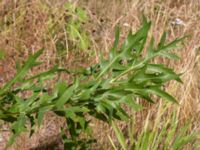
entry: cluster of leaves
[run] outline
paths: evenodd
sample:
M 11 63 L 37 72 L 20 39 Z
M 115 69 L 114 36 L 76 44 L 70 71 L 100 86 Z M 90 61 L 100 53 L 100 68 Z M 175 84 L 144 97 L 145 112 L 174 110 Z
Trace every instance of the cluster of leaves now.
M 63 69 L 56 66 L 52 69 L 33 76 L 28 76 L 28 71 L 33 67 L 40 65 L 42 63 L 37 61 L 37 58 L 42 54 L 43 50 L 41 50 L 30 56 L 24 65 L 17 65 L 17 73 L 14 78 L 5 84 L 0 90 L 0 119 L 12 124 L 13 137 L 12 135 L 10 142 L 11 144 L 17 136 L 28 128 L 27 124 L 31 124 L 31 135 L 34 131 L 35 125 L 41 125 L 45 113 L 51 111 L 60 116 L 65 117 L 67 126 L 69 133 L 63 135 L 64 142 L 66 147 L 76 148 L 81 146 L 82 144 L 85 149 L 85 142 L 87 144 L 91 142 L 90 140 L 80 141 L 78 137 L 83 132 L 90 134 L 91 130 L 89 126 L 90 120 L 86 119 L 88 115 L 104 121 L 110 123 L 115 119 L 125 121 L 129 119 L 129 116 L 122 106 L 122 104 L 127 106 L 134 110 L 139 110 L 143 107 L 136 103 L 136 98 L 141 98 L 151 103 L 153 103 L 152 95 L 156 95 L 166 100 L 177 103 L 177 101 L 170 95 L 163 90 L 162 87 L 165 83 L 171 80 L 181 81 L 179 77 L 172 69 L 168 68 L 161 64 L 152 64 L 151 60 L 158 56 L 162 56 L 172 58 L 179 58 L 170 52 L 170 50 L 176 48 L 177 44 L 183 39 L 178 39 L 166 44 L 166 34 L 163 35 L 157 47 L 154 44 L 154 38 L 152 38 L 147 49 L 147 54 L 143 56 L 142 55 L 146 42 L 151 23 L 144 18 L 143 21 L 143 26 L 135 33 L 130 32 L 121 47 L 119 49 L 119 29 L 116 30 L 115 42 L 109 53 L 109 58 L 104 58 L 101 54 L 100 58 L 100 62 L 86 69 L 76 71 Z M 60 71 L 72 74 L 74 78 L 72 83 L 68 84 L 60 79 L 55 85 L 53 90 L 49 91 L 49 87 L 45 85 L 45 80 L 49 80 Z M 23 91 L 32 91 L 28 96 L 23 96 Z

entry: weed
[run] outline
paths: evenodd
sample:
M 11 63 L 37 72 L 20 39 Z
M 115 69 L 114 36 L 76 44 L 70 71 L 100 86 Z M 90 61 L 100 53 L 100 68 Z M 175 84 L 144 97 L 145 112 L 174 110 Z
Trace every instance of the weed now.
M 94 140 L 80 140 L 80 135 L 84 132 L 91 136 L 91 130 L 89 125 L 90 121 L 86 116 L 89 115 L 113 125 L 113 120 L 117 119 L 118 120 L 129 121 L 129 116 L 123 108 L 122 105 L 126 105 L 134 110 L 142 107 L 135 101 L 138 98 L 142 98 L 151 103 L 156 103 L 152 98 L 152 94 L 174 103 L 178 103 L 173 97 L 163 90 L 163 85 L 171 80 L 175 80 L 181 82 L 180 76 L 171 69 L 166 67 L 162 64 L 152 64 L 150 61 L 156 57 L 167 57 L 173 59 L 177 59 L 178 57 L 170 52 L 171 49 L 177 48 L 177 44 L 184 39 L 182 37 L 166 44 L 166 34 L 164 33 L 158 45 L 155 46 L 153 36 L 147 49 L 147 54 L 142 56 L 151 24 L 144 16 L 143 21 L 143 26 L 135 33 L 130 32 L 121 47 L 119 49 L 119 28 L 116 29 L 115 42 L 109 53 L 109 58 L 104 58 L 101 54 L 99 63 L 88 68 L 76 71 L 77 70 L 67 70 L 56 66 L 50 70 L 33 76 L 28 76 L 28 71 L 32 68 L 41 64 L 42 63 L 36 60 L 42 54 L 43 50 L 40 50 L 33 55 L 30 56 L 24 65 L 18 64 L 17 67 L 17 73 L 14 78 L 5 84 L 0 90 L 0 100 L 1 104 L 0 111 L 0 119 L 11 123 L 13 135 L 10 139 L 9 144 L 12 144 L 17 136 L 19 136 L 21 132 L 27 131 L 27 123 L 30 122 L 31 126 L 31 135 L 34 131 L 34 125 L 41 125 L 43 117 L 46 112 L 52 111 L 59 116 L 65 117 L 67 126 L 66 128 L 69 132 L 69 134 L 64 134 L 63 139 L 64 145 L 69 146 L 73 149 L 81 146 L 83 148 Z M 53 90 L 49 93 L 49 87 L 45 86 L 44 81 L 50 79 L 59 72 L 64 72 L 73 75 L 75 75 L 72 84 L 68 84 L 60 79 L 55 86 Z M 31 91 L 29 96 L 24 98 L 22 94 L 20 95 L 23 91 Z M 122 138 L 120 143 L 124 143 Z M 117 127 L 113 126 L 117 131 Z

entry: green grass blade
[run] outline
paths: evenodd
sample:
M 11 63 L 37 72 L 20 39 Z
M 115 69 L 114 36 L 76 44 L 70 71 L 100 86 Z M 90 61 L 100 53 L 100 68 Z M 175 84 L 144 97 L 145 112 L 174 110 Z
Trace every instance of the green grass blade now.
M 119 142 L 123 150 L 127 150 L 125 138 L 123 134 L 118 127 L 114 122 L 114 121 L 111 122 L 112 128 L 113 128 Z

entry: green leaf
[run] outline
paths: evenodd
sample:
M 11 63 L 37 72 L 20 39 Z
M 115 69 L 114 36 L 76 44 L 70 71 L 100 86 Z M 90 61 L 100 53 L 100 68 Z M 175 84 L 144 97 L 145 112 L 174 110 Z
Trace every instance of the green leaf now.
M 64 8 L 69 11 L 72 12 L 76 11 L 75 10 L 75 7 L 73 3 L 66 2 L 64 5 Z
M 76 13 L 79 18 L 80 21 L 82 22 L 86 22 L 88 19 L 88 17 L 85 11 L 79 7 L 76 8 Z
M 119 142 L 123 150 L 127 150 L 125 138 L 123 134 L 118 127 L 114 122 L 113 120 L 111 123 L 112 128 L 113 128 Z
M 162 35 L 161 39 L 158 45 L 159 50 L 160 49 L 164 46 L 166 39 L 166 33 L 165 31 Z
M 119 26 L 118 25 L 115 29 L 115 40 L 112 48 L 109 54 L 110 60 L 112 60 L 117 54 L 117 47 L 119 42 L 120 32 Z
M 51 96 L 47 93 L 43 93 L 41 97 L 40 95 L 40 99 L 38 100 L 39 101 L 34 104 L 36 105 L 35 108 L 37 106 L 38 107 L 42 105 L 46 105 L 50 103 L 51 103 L 51 102 L 53 98 L 52 96 Z M 34 105 L 31 106 L 34 107 Z
M 152 64 L 148 64 L 147 66 L 141 69 L 134 75 L 133 76 L 131 80 L 132 81 L 139 84 L 144 83 L 144 82 L 149 84 L 151 83 L 163 85 L 166 82 L 171 80 L 175 80 L 179 82 L 182 82 L 179 76 L 175 73 L 174 73 L 172 69 L 167 68 L 162 65 Z
M 69 33 L 71 38 L 75 40 L 77 37 L 80 41 L 80 45 L 81 49 L 86 50 L 89 46 L 89 42 L 85 33 L 81 33 L 79 30 L 79 26 L 78 28 L 77 25 L 73 24 L 69 24 Z
M 62 107 L 71 97 L 74 93 L 73 94 L 74 90 L 78 87 L 78 83 L 77 80 L 75 84 L 71 86 L 67 89 L 66 90 L 59 98 L 60 99 L 56 100 L 55 106 L 58 108 Z
M 164 51 L 165 52 L 161 52 L 160 55 L 167 58 L 177 60 L 181 59 L 180 58 L 180 57 L 172 53 L 168 53 Z
M 48 109 L 47 107 L 42 107 L 44 108 L 40 108 L 38 114 L 37 120 L 38 122 L 38 126 L 40 127 L 42 123 L 44 114 Z
M 26 118 L 24 114 L 20 114 L 20 115 L 17 120 L 18 121 L 14 122 L 12 126 L 13 134 L 9 140 L 9 145 L 13 144 L 13 143 L 15 140 L 17 136 L 19 136 L 20 133 L 26 131 L 25 125 L 26 121 Z
M 142 140 L 141 148 L 139 149 L 144 150 L 148 150 L 149 146 L 148 148 L 149 145 L 150 140 L 149 142 L 150 138 L 149 140 L 150 137 L 150 131 L 145 131 L 143 135 Z
M 148 49 L 147 50 L 147 54 L 148 58 L 150 58 L 154 56 L 154 42 L 155 40 L 152 36 Z
M 143 109 L 143 106 L 139 104 L 136 103 L 132 97 L 133 96 L 127 96 L 122 99 L 124 99 L 124 103 L 128 105 L 127 106 L 131 108 L 136 111 L 139 111 Z
M 59 70 L 57 65 L 55 66 L 51 69 L 45 72 L 40 73 L 27 79 L 26 81 L 29 81 L 38 78 L 36 79 L 41 79 L 43 81 L 50 78 L 51 77 L 55 75 L 55 72 L 56 74 Z
M 193 133 L 192 134 L 183 136 L 184 137 L 179 137 L 175 139 L 175 140 L 172 147 L 173 147 L 173 150 L 178 150 L 182 148 L 184 146 L 189 143 L 195 142 L 197 139 L 197 135 L 199 134 L 195 133 L 197 134 Z
M 122 47 L 123 52 L 126 52 L 132 50 L 136 44 L 136 43 L 141 46 L 138 46 L 141 48 L 137 49 L 136 50 L 136 54 L 139 56 L 141 53 L 144 46 L 145 40 L 146 42 L 147 35 L 151 25 L 151 22 L 144 22 L 143 26 L 133 35 L 132 35 L 131 31 L 129 34 L 124 43 Z M 140 41 L 142 40 L 143 42 Z
M 62 96 L 64 93 L 68 88 L 67 83 L 64 81 L 60 80 L 57 82 L 54 92 L 55 90 L 54 94 L 58 97 Z
M 39 128 L 41 125 L 43 120 L 44 114 L 52 109 L 52 106 L 46 106 L 44 107 L 40 107 L 38 111 L 37 117 L 37 121 Z
M 175 98 L 170 95 L 162 90 L 156 87 L 148 87 L 147 91 L 150 93 L 155 94 L 164 99 L 178 104 L 178 103 Z
M 179 43 L 185 39 L 187 37 L 183 37 L 181 38 L 177 38 L 171 42 L 164 46 L 159 49 L 158 47 L 158 51 L 160 52 L 161 51 L 166 51 L 171 50 L 177 48 L 178 48 L 177 45 Z
M 5 85 L 0 91 L 0 95 L 4 93 L 6 91 L 14 84 L 19 80 L 21 79 L 26 75 L 30 68 L 33 68 L 31 67 L 35 66 L 36 59 L 41 55 L 44 50 L 42 49 L 38 51 L 33 55 L 29 56 L 28 60 L 27 61 L 20 71 L 20 72 L 17 73 L 14 78 L 5 84 Z

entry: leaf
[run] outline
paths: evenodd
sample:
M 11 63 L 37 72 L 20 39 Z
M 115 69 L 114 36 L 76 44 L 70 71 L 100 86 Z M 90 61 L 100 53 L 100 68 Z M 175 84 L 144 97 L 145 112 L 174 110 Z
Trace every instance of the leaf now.
M 174 142 L 172 148 L 173 146 L 173 150 L 179 150 L 180 149 L 184 146 L 189 143 L 192 143 L 196 141 L 197 139 L 197 135 L 199 134 L 195 133 L 197 134 L 193 133 L 192 134 L 183 136 L 184 137 L 180 137 L 176 138 Z
M 26 118 L 24 114 L 20 114 L 20 115 L 17 120 L 18 121 L 14 122 L 12 126 L 13 134 L 9 140 L 8 144 L 10 145 L 13 144 L 13 143 L 17 136 L 19 136 L 20 133 L 24 131 L 26 131 L 25 125 L 26 121 Z
M 123 89 L 126 91 L 128 91 L 132 93 L 133 95 L 138 97 L 143 98 L 151 103 L 154 103 L 154 101 L 150 98 L 148 88 L 146 87 L 141 86 L 143 85 L 136 85 L 133 83 L 127 83 L 123 85 Z
M 87 17 L 86 11 L 85 11 L 79 7 L 76 8 L 76 13 L 78 17 L 81 22 L 86 22 L 88 19 L 88 15 Z
M 131 81 L 136 83 L 139 84 L 143 83 L 143 84 L 145 83 L 143 82 L 151 84 L 150 83 L 163 85 L 166 82 L 171 80 L 175 80 L 179 82 L 182 82 L 179 76 L 170 69 L 169 68 L 165 68 L 163 65 L 149 64 L 148 65 L 139 71 L 132 77 Z
M 108 135 L 109 140 L 114 150 L 117 150 L 117 148 L 114 143 L 111 137 Z
M 147 56 L 148 58 L 152 58 L 154 55 L 154 43 L 155 39 L 152 37 L 148 48 L 147 51 Z
M 29 81 L 38 78 L 36 79 L 41 79 L 43 81 L 47 79 L 49 79 L 49 77 L 51 77 L 55 75 L 55 72 L 56 74 L 59 70 L 57 65 L 55 66 L 51 69 L 45 72 L 40 73 L 27 79 L 26 81 Z
M 172 53 L 162 52 L 161 51 L 160 55 L 167 58 L 177 60 L 181 59 L 180 58 L 180 57 Z
M 166 33 L 165 31 L 162 35 L 161 39 L 158 45 L 159 50 L 160 49 L 164 46 L 166 39 Z
M 54 92 L 55 90 L 54 94 L 58 97 L 62 96 L 64 93 L 68 88 L 67 83 L 64 81 L 60 80 L 57 82 Z
M 52 100 L 54 97 L 50 96 L 48 93 L 43 93 L 42 96 L 41 95 L 39 99 L 38 102 L 35 103 L 35 105 L 32 105 L 32 107 L 39 107 L 39 106 L 44 106 L 48 104 L 51 103 Z M 36 105 L 36 106 L 35 106 Z
M 115 29 L 115 40 L 112 48 L 109 54 L 110 60 L 112 60 L 117 54 L 117 47 L 119 42 L 120 30 L 118 25 Z
M 183 38 L 177 38 L 171 42 L 159 49 L 158 47 L 158 51 L 160 52 L 161 51 L 166 51 L 171 50 L 177 48 L 177 44 L 184 40 L 186 37 L 181 37 Z
M 75 8 L 74 4 L 67 2 L 64 4 L 64 8 L 69 11 L 72 12 L 76 11 L 75 10 Z
M 135 47 L 133 46 L 137 44 L 136 43 L 140 45 L 141 47 L 140 49 L 136 49 L 136 52 L 138 56 L 140 55 L 142 50 L 147 37 L 147 35 L 151 25 L 151 22 L 144 22 L 143 26 L 133 35 L 132 35 L 131 31 L 125 41 L 125 43 L 124 43 L 122 48 L 123 52 L 123 53 L 131 50 Z M 141 40 L 145 42 L 140 43 Z
M 116 111 L 117 109 L 116 114 L 119 118 L 116 118 L 123 121 L 127 121 L 131 118 L 129 116 L 123 108 L 122 108 L 119 104 L 117 108 L 116 106 Z M 114 115 L 112 116 L 115 116 L 115 112 Z
M 79 27 L 75 27 L 77 26 L 73 24 L 69 24 L 69 27 L 70 31 L 69 32 L 72 39 L 74 39 L 78 38 L 80 41 L 80 47 L 84 50 L 86 50 L 88 47 L 89 43 L 86 35 L 84 34 L 86 33 L 81 33 L 78 28 Z
M 37 116 L 37 121 L 39 128 L 41 126 L 43 119 L 45 113 L 51 110 L 51 107 L 47 106 L 39 108 L 39 110 Z
M 180 80 L 180 75 L 176 74 L 172 69 L 168 68 L 161 64 L 148 64 L 146 70 L 147 68 L 146 73 L 155 74 L 159 74 L 163 77 L 161 78 L 163 83 L 164 82 L 165 82 L 169 80 L 175 80 L 182 83 L 181 78 Z
M 124 98 L 124 103 L 128 105 L 127 106 L 131 108 L 136 111 L 139 111 L 143 109 L 143 106 L 139 104 L 136 103 L 131 96 L 127 96 L 125 97 Z
M 141 147 L 140 149 L 143 150 L 147 150 L 149 145 L 150 140 L 149 142 L 150 138 L 149 140 L 150 136 L 150 131 L 146 131 L 146 133 L 145 131 L 142 138 L 142 142 Z
M 170 95 L 162 90 L 156 87 L 148 87 L 147 91 L 150 93 L 155 94 L 162 98 L 167 100 L 178 104 L 178 103 L 175 98 Z
M 147 89 L 137 89 L 135 93 L 138 97 L 143 99 L 146 100 L 151 103 L 155 103 L 149 95 L 149 91 L 148 93 Z
M 125 138 L 123 134 L 118 127 L 114 122 L 113 120 L 111 123 L 112 128 L 113 128 L 119 142 L 123 150 L 127 150 L 126 145 Z
M 77 80 L 75 84 L 71 86 L 67 89 L 66 90 L 59 98 L 60 99 L 56 100 L 55 106 L 58 108 L 62 107 L 71 97 L 72 96 L 74 91 L 77 87 L 78 85 L 78 83 Z
M 149 22 L 146 23 L 139 29 L 140 30 L 133 35 L 130 31 L 126 39 L 125 38 L 125 42 L 122 45 L 120 53 L 116 55 L 113 59 L 110 59 L 108 63 L 104 66 L 100 73 L 97 77 L 97 80 L 99 80 L 108 70 L 112 68 L 115 63 L 121 59 L 119 58 L 126 56 L 127 58 L 127 53 L 131 53 L 129 52 L 133 50 L 131 49 L 134 49 L 134 45 L 142 40 L 146 40 L 145 39 L 147 36 L 148 32 L 150 28 L 151 23 Z M 141 49 L 139 49 L 135 51 L 139 55 L 141 53 Z M 116 37 L 118 38 L 118 32 L 117 34 L 118 30 L 116 33 Z M 141 47 L 144 43 L 140 44 Z M 118 41 L 116 38 L 116 42 Z M 115 43 L 114 46 L 115 48 Z M 112 53 L 111 56 L 113 55 Z
M 20 71 L 20 72 L 17 73 L 13 79 L 6 83 L 4 87 L 0 90 L 0 95 L 4 93 L 6 91 L 14 84 L 19 80 L 23 78 L 27 73 L 31 67 L 35 66 L 36 59 L 41 55 L 44 50 L 42 49 L 38 51 L 33 55 L 29 56 L 28 60 L 27 61 Z

